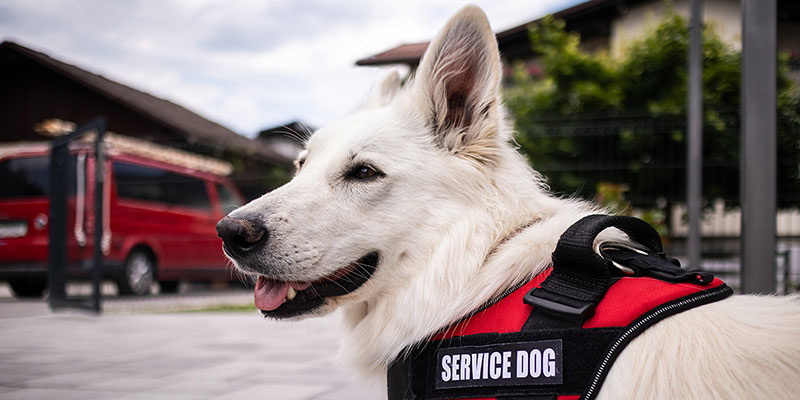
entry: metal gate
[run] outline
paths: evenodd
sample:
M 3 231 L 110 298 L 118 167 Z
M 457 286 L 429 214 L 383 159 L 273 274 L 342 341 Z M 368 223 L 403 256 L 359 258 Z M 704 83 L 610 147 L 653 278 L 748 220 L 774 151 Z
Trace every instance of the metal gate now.
M 78 127 L 74 131 L 53 139 L 50 158 L 50 218 L 48 271 L 49 287 L 49 304 L 52 309 L 63 308 L 82 308 L 101 313 L 101 286 L 103 275 L 103 264 L 102 241 L 103 229 L 104 163 L 105 155 L 103 141 L 106 130 L 106 121 L 102 116 Z M 94 182 L 95 190 L 93 254 L 91 271 L 92 293 L 89 299 L 67 297 L 66 286 L 68 276 L 67 265 L 67 244 L 68 182 L 75 179 L 66 166 L 69 156 L 69 143 L 93 133 L 95 134 L 94 144 L 95 164 Z

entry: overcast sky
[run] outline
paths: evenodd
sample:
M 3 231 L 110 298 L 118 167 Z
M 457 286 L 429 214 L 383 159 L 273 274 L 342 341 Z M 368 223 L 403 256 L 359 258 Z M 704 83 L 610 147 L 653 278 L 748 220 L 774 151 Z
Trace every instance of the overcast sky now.
M 0 39 L 14 41 L 90 71 L 182 105 L 239 133 L 252 136 L 262 129 L 297 119 L 318 127 L 355 109 L 381 71 L 378 67 L 354 67 L 355 61 L 397 45 L 429 40 L 449 17 L 467 2 L 459 0 L 407 0 L 389 1 L 367 0 L 330 1 L 318 0 L 132 0 L 124 1 L 89 0 L 0 0 Z M 485 10 L 495 31 L 503 30 L 581 2 L 577 0 L 472 0 Z

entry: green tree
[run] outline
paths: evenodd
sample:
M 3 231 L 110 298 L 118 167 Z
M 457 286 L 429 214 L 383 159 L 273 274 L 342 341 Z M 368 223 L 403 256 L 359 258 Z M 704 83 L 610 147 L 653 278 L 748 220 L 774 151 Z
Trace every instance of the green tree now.
M 687 97 L 687 58 L 689 38 L 687 21 L 674 13 L 668 13 L 652 31 L 629 46 L 622 56 L 614 58 L 604 53 L 592 54 L 581 51 L 579 35 L 565 31 L 564 22 L 548 16 L 530 29 L 531 43 L 543 66 L 544 78 L 538 80 L 527 74 L 522 66 L 516 66 L 514 83 L 506 89 L 506 102 L 516 122 L 517 140 L 534 167 L 548 176 L 551 188 L 557 192 L 594 198 L 599 183 L 612 182 L 629 187 L 628 198 L 635 207 L 653 207 L 658 201 L 667 203 L 685 200 L 686 162 L 685 121 Z M 741 54 L 720 40 L 708 26 L 703 33 L 704 171 L 704 195 L 705 199 L 722 198 L 730 205 L 737 204 L 739 196 L 739 122 Z M 796 83 L 787 78 L 788 57 L 780 57 L 778 80 L 778 197 L 780 207 L 800 205 L 800 97 Z

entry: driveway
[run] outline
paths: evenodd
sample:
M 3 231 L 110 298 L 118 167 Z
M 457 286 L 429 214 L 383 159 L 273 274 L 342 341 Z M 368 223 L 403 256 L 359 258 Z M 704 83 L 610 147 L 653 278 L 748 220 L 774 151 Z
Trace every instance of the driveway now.
M 234 310 L 247 309 L 241 303 L 253 302 L 248 291 L 223 291 L 216 293 L 188 296 L 188 303 L 179 296 L 154 297 L 144 300 L 112 299 L 103 305 L 109 311 L 100 316 L 76 311 L 51 313 L 44 301 L 19 301 L 0 295 L 0 399 L 308 399 L 331 400 L 385 398 L 385 388 L 372 388 L 353 380 L 353 375 L 337 363 L 336 353 L 341 332 L 338 315 L 292 323 L 266 320 L 255 310 L 219 312 L 161 311 L 156 303 L 177 305 L 190 304 L 185 309 L 214 308 L 213 297 L 219 297 L 223 303 L 234 304 L 234 297 L 240 300 Z M 151 302 L 151 311 L 140 304 Z M 201 297 L 201 306 L 192 305 Z

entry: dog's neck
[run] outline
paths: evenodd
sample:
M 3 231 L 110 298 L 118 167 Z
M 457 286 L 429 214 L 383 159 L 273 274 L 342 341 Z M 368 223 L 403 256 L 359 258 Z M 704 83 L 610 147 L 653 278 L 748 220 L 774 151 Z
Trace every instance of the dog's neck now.
M 486 256 L 483 263 L 484 264 L 488 263 L 489 259 L 497 252 L 498 248 L 519 234 L 526 229 L 537 223 L 541 222 L 541 218 L 537 217 L 532 219 L 523 225 L 518 227 L 513 231 L 508 234 L 493 246 Z

